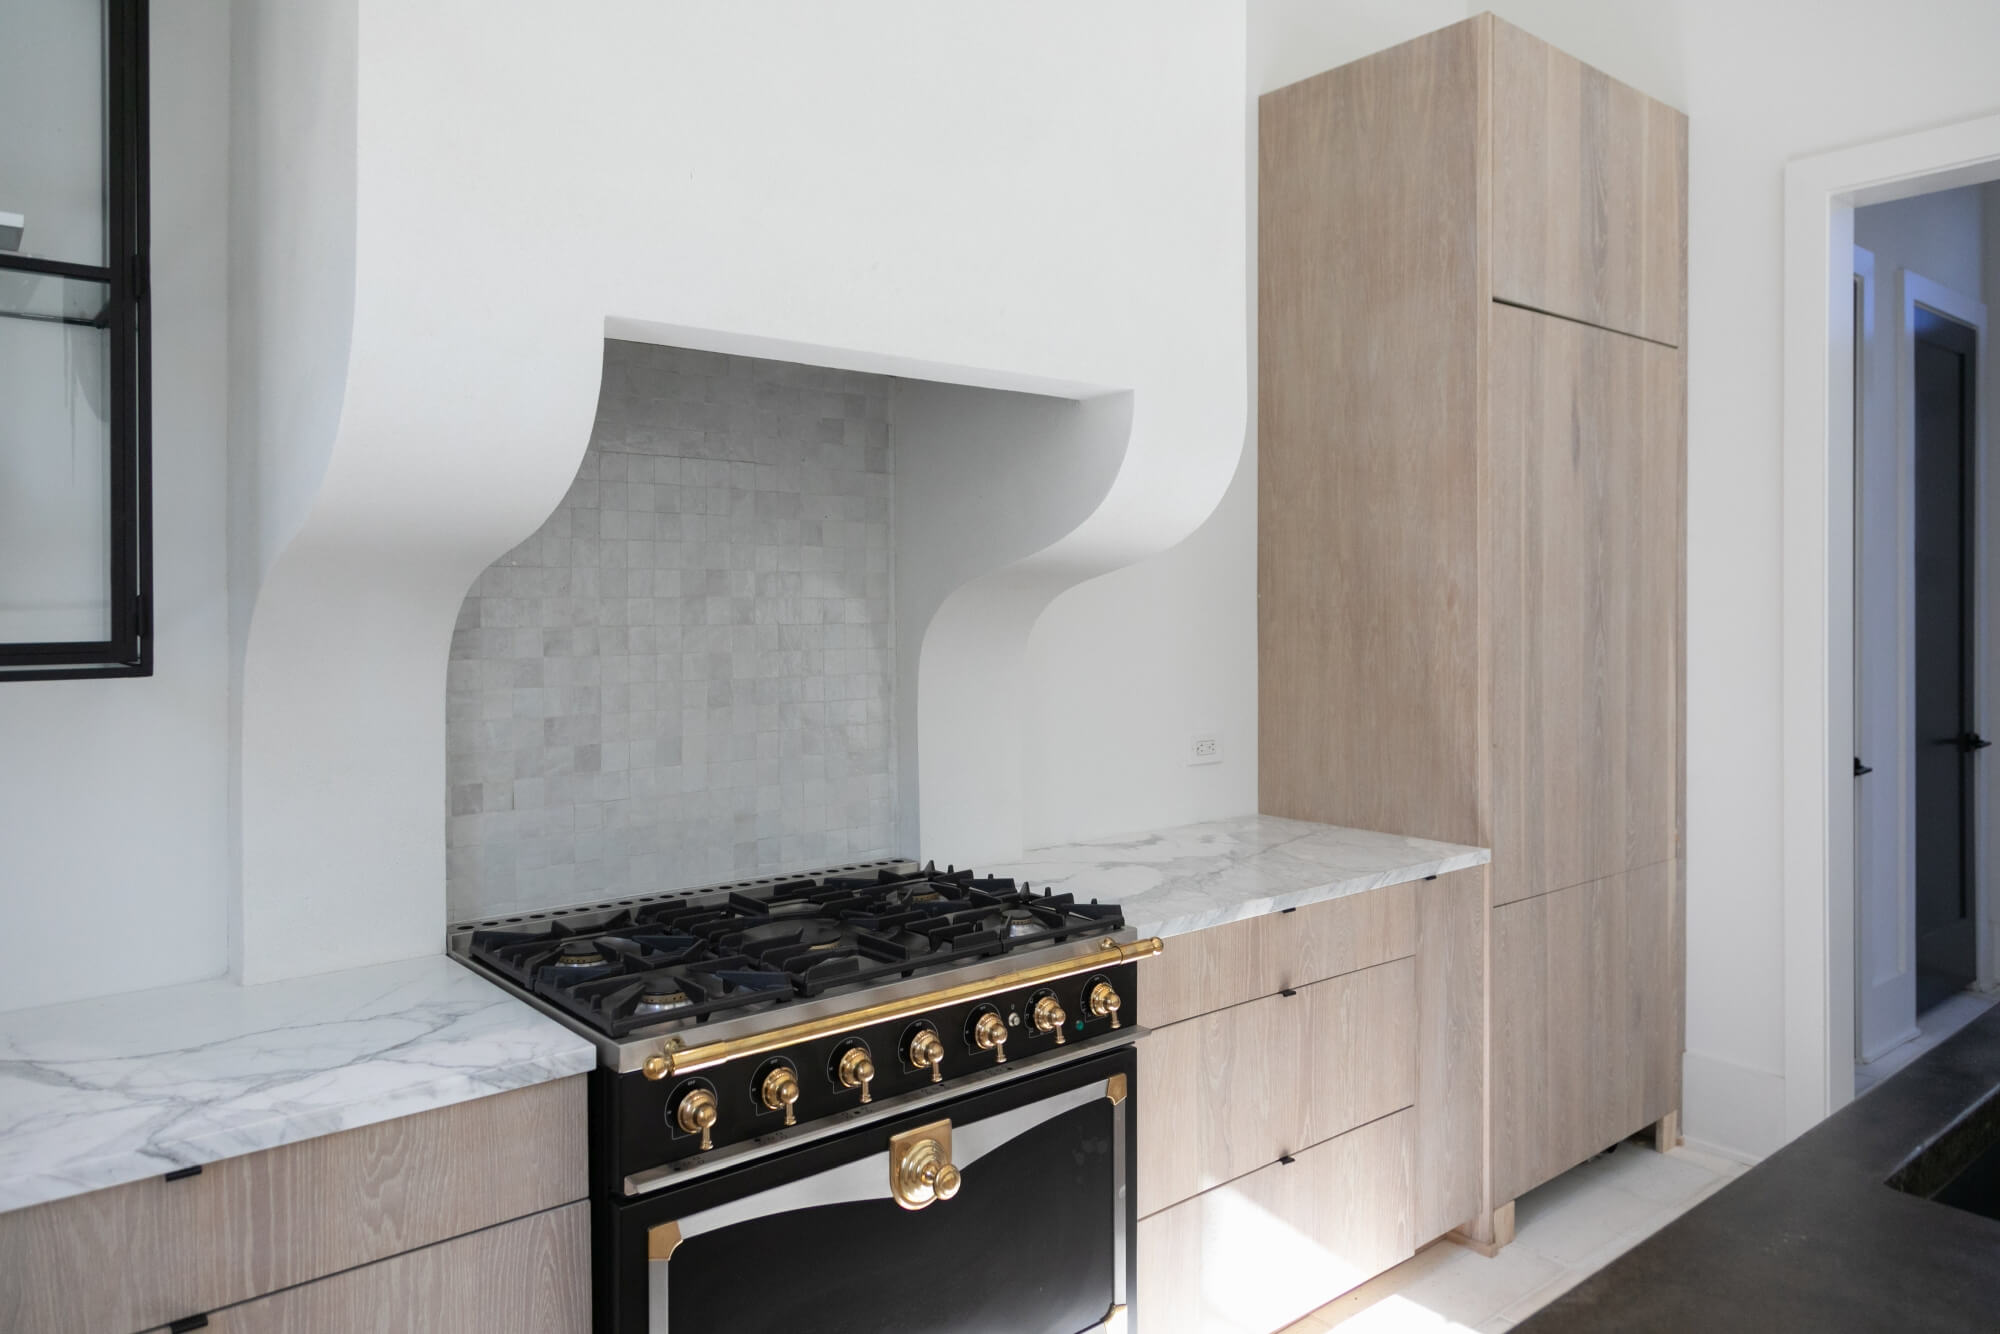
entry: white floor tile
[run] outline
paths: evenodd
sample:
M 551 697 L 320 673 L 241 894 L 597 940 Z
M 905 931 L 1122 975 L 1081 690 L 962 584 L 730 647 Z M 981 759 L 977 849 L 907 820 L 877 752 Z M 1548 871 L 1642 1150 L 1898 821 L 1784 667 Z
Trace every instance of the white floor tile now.
M 1517 1240 L 1490 1259 L 1454 1245 L 1436 1245 L 1314 1314 L 1323 1325 L 1294 1327 L 1302 1334 L 1502 1334 L 1746 1170 L 1742 1164 L 1697 1151 L 1675 1149 L 1665 1154 L 1628 1142 L 1523 1196 L 1516 1204 Z
M 1603 1159 L 1602 1179 L 1646 1200 L 1665 1205 L 1681 1204 L 1693 1198 L 1721 1178 L 1720 1174 L 1701 1162 L 1676 1154 L 1663 1154 L 1642 1145 L 1627 1143 Z
M 1579 1265 L 1603 1249 L 1609 1239 L 1620 1237 L 1650 1223 L 1654 1228 L 1669 1220 L 1671 1207 L 1640 1197 L 1608 1181 L 1600 1181 L 1587 1190 L 1548 1204 L 1536 1199 L 1534 1192 L 1517 1203 L 1517 1238 L 1510 1250 L 1523 1247 L 1563 1266 Z
M 1400 1289 L 1396 1296 L 1378 1304 L 1370 1311 L 1385 1312 L 1414 1305 L 1416 1312 L 1405 1311 L 1406 1321 L 1426 1312 L 1438 1322 L 1436 1328 L 1449 1329 L 1453 1324 L 1470 1328 L 1499 1315 L 1507 1306 L 1550 1282 L 1561 1271 L 1561 1264 L 1516 1242 L 1491 1259 L 1457 1246 L 1438 1265 Z M 1340 1327 L 1343 1334 L 1348 1334 L 1353 1321 Z M 1399 1326 L 1384 1323 L 1373 1328 L 1392 1329 Z M 1425 1328 L 1422 1324 L 1410 1323 L 1409 1328 Z

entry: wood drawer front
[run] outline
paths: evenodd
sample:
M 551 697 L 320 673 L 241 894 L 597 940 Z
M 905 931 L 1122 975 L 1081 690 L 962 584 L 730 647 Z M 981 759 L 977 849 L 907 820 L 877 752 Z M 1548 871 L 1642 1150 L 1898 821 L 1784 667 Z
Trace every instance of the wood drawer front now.
M 1499 299 L 1675 346 L 1683 343 L 1685 318 L 1687 117 L 1503 22 L 1494 19 L 1492 97 L 1492 288 Z
M 1140 1220 L 1138 1228 L 1138 1328 L 1145 1334 L 1268 1334 L 1409 1257 L 1416 1249 L 1410 1214 L 1412 1112 L 1393 1114 L 1298 1154 L 1292 1164 L 1276 1164 Z
M 340 1273 L 210 1314 L 208 1329 L 215 1334 L 555 1334 L 589 1334 L 591 1323 L 589 1203 L 579 1202 Z
M 1681 944 L 1677 865 L 1668 862 L 1494 908 L 1492 950 L 1493 1189 L 1495 1202 L 1510 1201 L 1679 1107 L 1681 1054 Z
M 1417 1078 L 1415 964 L 1406 958 L 1310 985 L 1292 995 L 1263 998 L 1152 1031 L 1140 1055 L 1139 1083 L 1146 1124 L 1139 1139 L 1138 1210 L 1142 1217 L 1415 1103 Z
M 1354 894 L 1286 912 L 1265 915 L 1170 938 L 1158 959 L 1144 965 L 1142 1020 L 1154 1028 L 1413 954 L 1416 935 L 1415 888 L 1407 883 Z
M 1493 588 L 1503 590 L 1493 618 L 1493 901 L 1499 905 L 1552 889 L 1580 885 L 1676 855 L 1679 819 L 1681 497 L 1684 453 L 1684 353 L 1536 313 L 1496 306 L 1491 313 L 1491 441 L 1489 549 Z
M 218 1308 L 441 1240 L 587 1197 L 587 1100 L 585 1076 L 577 1076 L 213 1163 L 194 1176 L 171 1182 L 156 1177 L 0 1215 L 0 1327 L 18 1334 L 124 1334 Z

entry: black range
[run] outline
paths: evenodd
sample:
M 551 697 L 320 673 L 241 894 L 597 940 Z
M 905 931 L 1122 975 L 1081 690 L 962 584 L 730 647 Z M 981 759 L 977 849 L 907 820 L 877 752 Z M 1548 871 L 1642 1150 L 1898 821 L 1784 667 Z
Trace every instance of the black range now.
M 601 1058 L 591 1089 L 597 1328 L 621 1332 L 672 1328 L 1038 1331 L 1061 1334 L 1126 1326 L 1134 1274 L 1132 1165 L 1138 960 L 1159 952 L 1158 940 L 1138 940 L 1117 908 L 950 867 L 883 862 L 455 925 L 451 953 L 596 1042 Z M 1033 1281 L 963 1286 L 931 1302 L 882 1304 L 907 1266 L 957 1266 L 998 1229 L 1016 1229 Z M 760 1301 L 748 1315 L 736 1271 L 782 1237 L 785 1264 L 754 1262 Z

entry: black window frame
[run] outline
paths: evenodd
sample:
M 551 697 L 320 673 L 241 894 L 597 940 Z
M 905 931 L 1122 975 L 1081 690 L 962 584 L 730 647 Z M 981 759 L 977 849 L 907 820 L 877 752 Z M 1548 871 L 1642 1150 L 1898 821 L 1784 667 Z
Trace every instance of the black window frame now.
M 94 265 L 46 259 L 0 251 L 0 269 L 73 278 L 106 284 L 110 383 L 109 458 L 111 638 L 101 641 L 0 643 L 0 681 L 150 676 L 153 669 L 149 256 L 147 0 L 104 0 L 106 148 L 106 264 Z

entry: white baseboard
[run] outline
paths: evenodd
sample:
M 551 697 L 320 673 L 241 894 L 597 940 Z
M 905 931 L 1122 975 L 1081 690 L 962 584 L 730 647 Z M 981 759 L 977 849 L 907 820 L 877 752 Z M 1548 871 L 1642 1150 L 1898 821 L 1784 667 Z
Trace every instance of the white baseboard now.
M 1784 1076 L 1743 1066 L 1689 1050 L 1684 1056 L 1683 1114 L 1684 1140 L 1703 1151 L 1743 1163 L 1755 1163 L 1782 1146 L 1787 1140 L 1784 1130 Z

